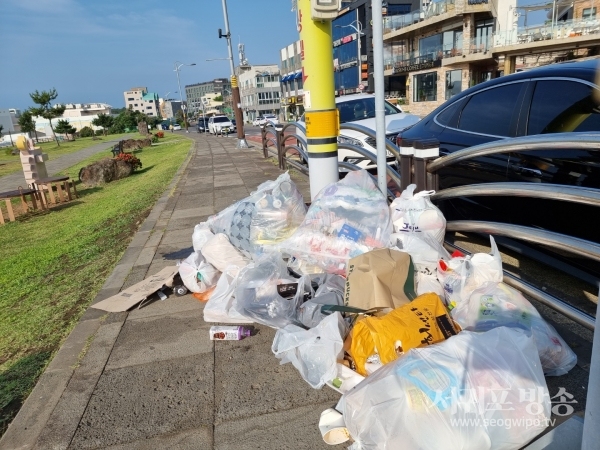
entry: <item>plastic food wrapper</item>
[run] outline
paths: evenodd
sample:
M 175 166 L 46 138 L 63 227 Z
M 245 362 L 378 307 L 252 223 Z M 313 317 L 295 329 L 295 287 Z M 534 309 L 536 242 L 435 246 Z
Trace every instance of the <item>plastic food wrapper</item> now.
M 196 225 L 193 232 L 192 239 L 194 251 L 198 252 L 201 251 L 204 246 L 214 235 L 210 230 L 206 221 Z
M 224 271 L 228 266 L 232 265 L 242 269 L 248 264 L 249 260 L 232 245 L 226 235 L 219 233 L 210 238 L 204 245 L 202 249 L 202 253 L 208 262 L 220 271 Z
M 362 170 L 349 173 L 343 180 L 327 186 L 321 190 L 313 201 L 303 222 L 291 237 L 280 244 L 280 250 L 309 264 L 322 267 L 325 272 L 345 275 L 348 260 L 372 249 L 386 247 L 389 242 L 391 231 L 390 211 L 385 197 L 377 188 L 368 172 Z
M 444 288 L 446 303 L 450 309 L 456 307 L 460 302 L 468 300 L 472 292 L 487 282 L 501 282 L 503 279 L 502 262 L 501 257 L 494 239 L 490 235 L 491 251 L 489 254 L 483 253 L 478 253 L 464 257 L 456 257 L 446 261 L 440 259 L 437 269 L 438 279 Z
M 312 328 L 318 325 L 327 315 L 321 311 L 322 305 L 336 305 L 341 306 L 345 303 L 343 299 L 345 284 L 345 279 L 339 275 L 331 274 L 324 274 L 321 278 L 318 289 L 317 289 L 313 298 L 305 302 L 299 307 L 298 315 L 298 319 L 305 327 Z
M 240 268 L 236 266 L 229 266 L 223 272 L 217 283 L 215 288 L 203 309 L 204 319 L 207 322 L 232 323 L 238 324 L 241 323 L 253 323 L 253 321 L 247 319 L 238 313 L 235 306 L 235 302 L 234 292 L 240 277 Z
M 351 259 L 348 264 L 348 271 L 345 289 L 345 305 L 363 309 L 382 308 L 393 309 L 408 303 L 416 297 L 415 288 L 415 277 L 414 268 L 410 254 L 387 248 L 370 251 Z
M 288 275 L 286 264 L 278 253 L 265 254 L 255 262 L 250 264 L 242 274 L 235 291 L 237 311 L 243 316 L 256 322 L 275 328 L 282 328 L 289 324 L 299 324 L 297 317 L 298 309 L 303 302 L 306 294 L 313 295 L 309 276 L 298 279 L 293 278 Z
M 446 227 L 446 220 L 441 212 L 431 201 L 429 197 L 435 193 L 435 191 L 421 191 L 415 194 L 416 184 L 411 184 L 402 192 L 401 196 L 396 198 L 390 205 L 391 215 L 395 233 L 400 233 L 400 239 L 404 239 L 404 237 L 414 233 L 420 234 L 423 233 L 432 237 L 442 244 Z
M 532 334 L 538 350 L 543 370 L 546 375 L 553 376 L 564 375 L 575 366 L 578 358 L 575 354 L 552 326 L 546 322 L 532 304 L 518 291 L 503 283 L 494 283 L 490 282 L 475 290 L 467 302 L 463 302 L 451 311 L 452 317 L 465 329 L 480 332 L 503 326 L 523 329 Z
M 264 182 L 248 197 L 228 207 L 219 213 L 210 217 L 206 222 L 213 233 L 224 233 L 233 245 L 247 257 L 251 257 L 256 253 L 261 253 L 262 247 L 272 245 L 290 236 L 302 222 L 306 213 L 306 206 L 300 193 L 287 172 L 272 181 Z
M 416 294 L 420 295 L 431 292 L 437 294 L 444 299 L 444 291 L 443 287 L 437 278 L 437 271 L 438 261 L 448 254 L 442 247 L 443 253 L 440 252 L 440 245 L 435 240 L 431 246 L 431 240 L 422 234 L 412 233 L 401 235 L 402 239 L 399 239 L 401 233 L 393 233 L 391 239 L 392 243 L 397 243 L 395 249 L 408 253 L 411 257 L 415 269 L 416 277 Z
M 272 350 L 276 357 L 281 360 L 281 364 L 291 362 L 303 378 L 312 388 L 319 389 L 327 382 L 334 379 L 337 375 L 337 359 L 343 355 L 343 343 L 346 332 L 346 325 L 340 313 L 336 311 L 319 323 L 316 327 L 309 330 L 290 324 L 277 331 L 272 346 Z
M 221 274 L 216 268 L 206 261 L 201 252 L 196 251 L 192 253 L 184 260 L 179 263 L 179 273 L 184 284 L 192 293 L 202 293 L 215 286 Z
M 382 449 L 425 450 L 504 450 L 521 448 L 547 427 L 551 416 L 549 394 L 533 339 L 521 330 L 501 327 L 482 333 L 465 331 L 439 344 L 412 350 L 401 358 L 381 368 L 343 396 L 338 406 L 343 412 L 345 424 L 355 443 L 349 448 L 353 450 Z
M 410 303 L 396 309 L 382 317 L 368 317 L 357 322 L 353 327 L 350 353 L 354 360 L 358 373 L 364 376 L 368 375 L 364 364 L 372 355 L 377 354 L 381 363 L 386 364 L 394 360 L 412 348 L 434 344 L 457 334 L 460 329 L 454 323 L 438 295 L 429 293 L 418 297 Z

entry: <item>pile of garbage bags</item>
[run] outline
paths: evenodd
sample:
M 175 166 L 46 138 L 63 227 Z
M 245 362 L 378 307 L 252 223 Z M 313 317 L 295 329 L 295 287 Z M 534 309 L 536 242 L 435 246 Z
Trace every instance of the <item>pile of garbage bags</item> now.
M 287 173 L 258 187 L 256 191 L 195 227 L 192 237 L 194 252 L 180 263 L 180 275 L 188 290 L 208 296 L 203 318 L 208 322 L 231 323 L 258 323 L 277 329 L 271 350 L 282 364 L 291 362 L 310 386 L 319 390 L 326 384 L 344 395 L 336 407 L 345 431 L 325 436 L 351 437 L 353 450 L 377 448 L 430 449 L 497 449 L 520 448 L 546 428 L 550 418 L 549 396 L 544 376 L 565 375 L 576 363 L 576 355 L 522 294 L 503 283 L 502 260 L 492 236 L 490 253 L 449 255 L 443 246 L 446 222 L 442 213 L 429 199 L 433 192 L 416 192 L 413 184 L 389 205 L 367 171 L 357 171 L 324 188 L 307 208 L 299 191 Z M 489 411 L 485 405 L 498 403 L 498 395 L 512 408 Z M 491 421 L 511 421 L 511 428 L 490 426 Z M 536 398 L 524 398 L 523 392 L 537 392 Z

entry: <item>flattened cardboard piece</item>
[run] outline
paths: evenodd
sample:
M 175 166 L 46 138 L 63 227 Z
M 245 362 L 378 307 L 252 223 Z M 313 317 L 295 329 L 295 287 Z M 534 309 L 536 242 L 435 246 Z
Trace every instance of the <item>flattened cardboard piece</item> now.
M 111 312 L 121 312 L 126 311 L 137 304 L 141 302 L 160 289 L 164 286 L 172 287 L 174 278 L 180 268 L 177 266 L 171 266 L 163 269 L 156 274 L 148 278 L 107 299 L 101 301 L 95 304 L 91 305 L 91 307 Z

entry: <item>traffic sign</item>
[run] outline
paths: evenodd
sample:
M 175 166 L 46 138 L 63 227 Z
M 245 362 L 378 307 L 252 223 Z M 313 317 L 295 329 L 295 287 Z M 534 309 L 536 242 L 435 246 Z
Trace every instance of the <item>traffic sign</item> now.
M 365 87 L 364 84 L 360 83 L 362 84 L 359 84 L 358 88 L 360 89 L 358 90 L 362 90 L 360 91 L 364 90 Z

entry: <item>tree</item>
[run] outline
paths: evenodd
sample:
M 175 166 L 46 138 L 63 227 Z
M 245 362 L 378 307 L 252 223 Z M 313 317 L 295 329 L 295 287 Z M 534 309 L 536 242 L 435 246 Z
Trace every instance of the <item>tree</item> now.
M 35 121 L 33 120 L 33 116 L 29 110 L 25 110 L 21 115 L 18 120 L 20 127 L 22 132 L 27 132 L 31 138 L 33 136 L 30 134 L 36 131 L 35 125 Z
M 222 102 L 223 100 L 223 96 L 221 95 L 217 95 L 219 96 L 216 96 L 212 99 L 216 102 Z
M 95 126 L 101 127 L 103 128 L 104 136 L 106 136 L 109 129 L 112 125 L 113 125 L 114 121 L 113 117 L 106 114 L 100 113 L 97 118 L 96 118 L 92 120 L 92 124 Z
M 66 120 L 64 119 L 59 119 L 56 126 L 56 132 L 63 134 L 64 134 L 68 137 L 69 133 L 72 137 L 72 140 L 74 140 L 74 135 L 77 130 Z
M 51 102 L 56 99 L 58 95 L 55 88 L 51 90 L 38 92 L 37 90 L 30 94 L 32 101 L 39 106 L 30 108 L 29 110 L 32 115 L 42 117 L 49 120 L 50 126 L 58 146 L 60 145 L 53 128 L 52 119 L 61 117 L 66 108 L 65 105 L 57 104 L 53 106 Z
M 2 135 L 3 128 L 2 124 L 1 126 L 0 124 L 0 138 L 1 138 L 3 134 Z
M 184 124 L 184 120 L 183 111 L 181 110 L 177 111 L 177 112 L 175 117 L 177 121 L 180 125 L 182 125 Z

